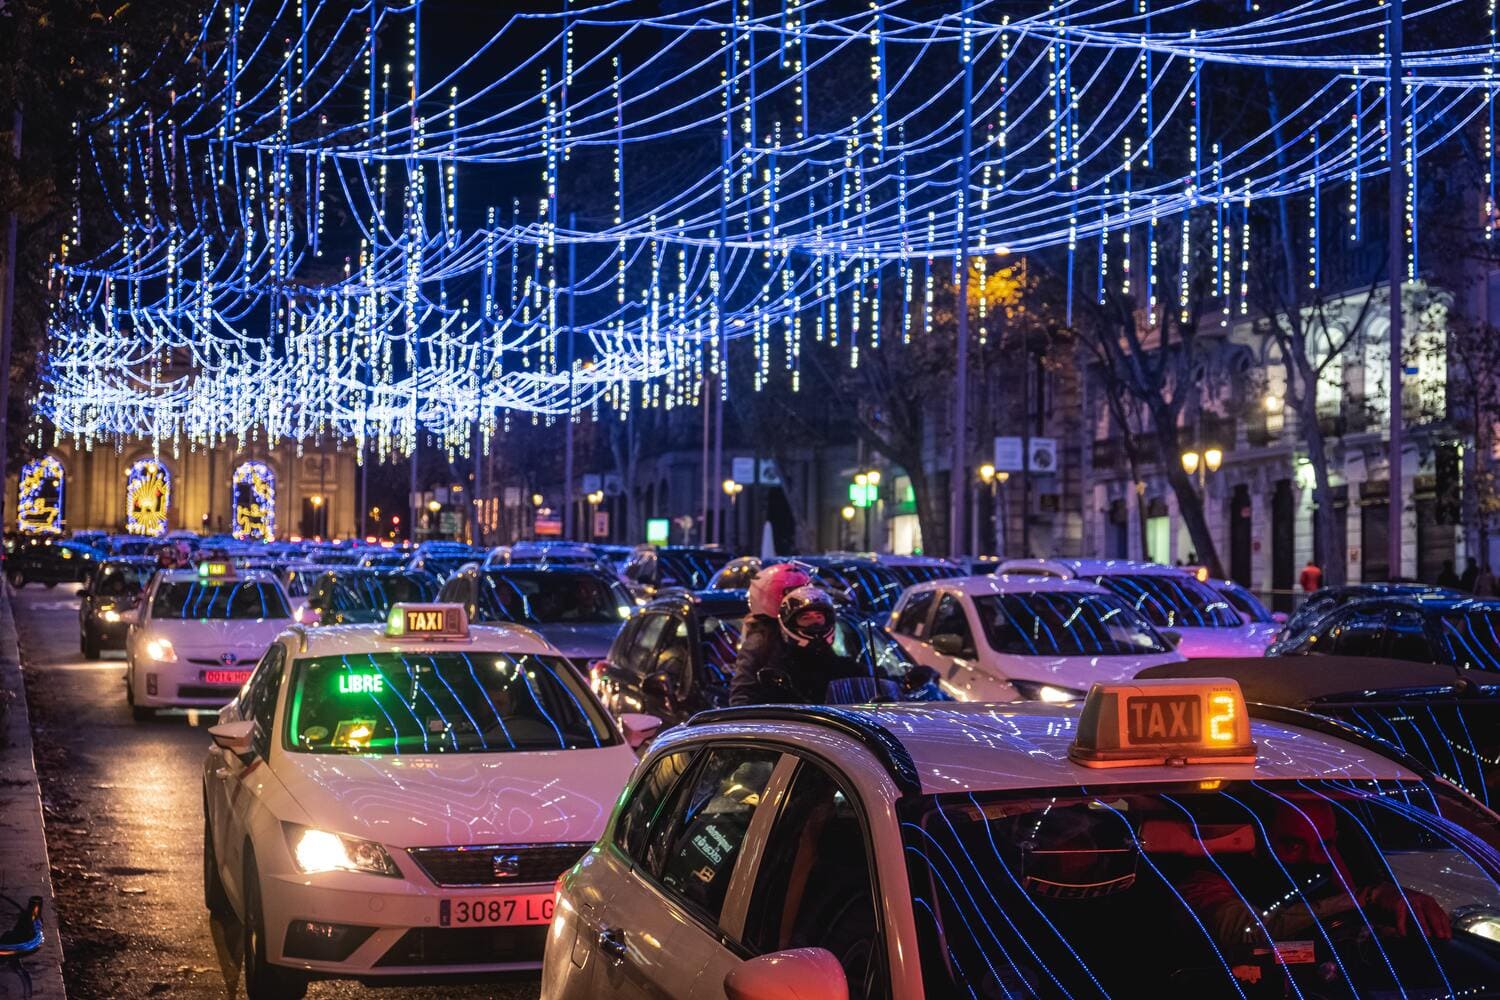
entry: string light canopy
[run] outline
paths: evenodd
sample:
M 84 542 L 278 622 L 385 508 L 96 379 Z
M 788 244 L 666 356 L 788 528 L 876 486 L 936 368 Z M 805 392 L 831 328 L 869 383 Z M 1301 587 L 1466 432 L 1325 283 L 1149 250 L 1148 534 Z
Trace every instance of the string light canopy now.
M 1307 281 L 1318 284 L 1322 241 L 1359 239 L 1363 186 L 1385 170 L 1386 7 L 1370 0 L 1270 5 L 1213 0 L 1016 3 L 955 0 L 946 13 L 914 0 L 727 0 L 673 6 L 624 0 L 497 14 L 491 26 L 466 3 L 229 0 L 206 12 L 195 47 L 175 67 L 118 50 L 120 81 L 157 80 L 167 106 L 113 102 L 80 128 L 91 153 L 78 179 L 105 189 L 115 218 L 75 222 L 57 257 L 58 295 L 41 406 L 59 430 L 84 442 L 126 435 L 207 446 L 221 440 L 346 438 L 386 456 L 410 451 L 423 431 L 459 451 L 521 412 L 535 419 L 699 404 L 710 376 L 724 375 L 730 340 L 751 340 L 755 387 L 780 376 L 799 386 L 802 349 L 811 342 L 841 348 L 854 366 L 886 336 L 931 336 L 936 283 L 966 259 L 983 275 L 1012 254 L 1066 253 L 1071 297 L 1131 292 L 1152 312 L 1187 306 L 1190 245 L 1205 244 L 1222 323 L 1245 311 L 1254 202 L 1281 198 L 1309 224 Z M 1401 93 L 1405 171 L 1464 129 L 1481 128 L 1493 186 L 1496 38 L 1492 3 L 1483 41 L 1408 51 Z M 1210 100 L 1250 81 L 1278 96 L 1262 127 Z M 1462 0 L 1434 0 L 1405 14 L 1410 37 L 1465 11 Z M 1409 273 L 1417 273 L 1415 202 L 1408 205 Z

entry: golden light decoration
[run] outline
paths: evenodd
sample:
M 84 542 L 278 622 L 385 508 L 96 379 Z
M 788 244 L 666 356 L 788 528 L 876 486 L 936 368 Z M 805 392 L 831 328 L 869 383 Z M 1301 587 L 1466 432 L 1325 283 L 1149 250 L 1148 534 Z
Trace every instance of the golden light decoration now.
M 126 529 L 128 533 L 153 537 L 161 536 L 167 529 L 171 495 L 171 475 L 166 466 L 154 459 L 141 459 L 132 465 L 127 475 L 126 498 Z
M 234 519 L 233 535 L 236 539 L 266 541 L 273 540 L 275 533 L 276 475 L 268 466 L 259 461 L 247 461 L 236 468 L 232 478 L 233 515 Z
M 50 455 L 23 465 L 19 479 L 17 517 L 17 526 L 23 534 L 39 535 L 59 535 L 63 529 L 63 504 L 64 470 L 56 458 Z

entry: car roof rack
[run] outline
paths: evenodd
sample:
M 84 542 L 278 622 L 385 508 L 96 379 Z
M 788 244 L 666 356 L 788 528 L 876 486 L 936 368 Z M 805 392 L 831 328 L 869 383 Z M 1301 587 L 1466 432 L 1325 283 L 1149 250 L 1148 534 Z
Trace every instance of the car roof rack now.
M 921 780 L 914 761 L 906 748 L 895 735 L 859 713 L 831 706 L 813 705 L 771 705 L 767 706 L 738 706 L 701 711 L 689 718 L 684 725 L 695 726 L 727 722 L 768 721 L 787 721 L 818 725 L 854 739 L 873 754 L 885 768 L 903 795 L 916 795 L 921 793 Z

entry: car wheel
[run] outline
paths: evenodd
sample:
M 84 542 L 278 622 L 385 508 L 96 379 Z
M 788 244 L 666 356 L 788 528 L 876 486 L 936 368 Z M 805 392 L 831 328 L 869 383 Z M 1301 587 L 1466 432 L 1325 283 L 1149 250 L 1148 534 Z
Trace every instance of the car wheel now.
M 246 1000 L 300 1000 L 307 992 L 308 978 L 292 970 L 270 964 L 266 960 L 266 935 L 257 870 L 253 855 L 247 850 L 243 889 L 245 901 L 243 925 L 243 957 Z
M 204 822 L 203 869 L 204 897 L 205 906 L 213 916 L 225 916 L 231 912 L 231 906 L 221 877 L 218 871 L 211 830 L 208 819 L 208 805 L 205 797 L 204 806 L 205 818 Z
M 98 660 L 101 656 L 101 642 L 97 634 L 91 629 L 86 627 L 82 630 L 80 641 L 82 654 L 86 660 Z
M 127 700 L 134 721 L 139 722 L 149 721 L 154 719 L 156 713 L 154 708 L 139 706 L 135 703 L 133 680 L 128 671 L 126 676 Z
M 8 575 L 8 579 L 12 587 L 18 590 L 24 588 L 27 581 L 25 575 L 19 570 L 12 570 Z

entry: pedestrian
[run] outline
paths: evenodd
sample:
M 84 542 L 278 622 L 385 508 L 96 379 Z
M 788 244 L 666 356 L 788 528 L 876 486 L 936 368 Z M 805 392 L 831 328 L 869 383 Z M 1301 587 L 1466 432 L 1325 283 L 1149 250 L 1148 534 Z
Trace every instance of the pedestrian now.
M 1451 558 L 1443 561 L 1442 566 L 1435 580 L 1437 586 L 1452 589 L 1457 589 L 1461 586 L 1459 577 L 1455 571 L 1454 562 Z
M 1323 574 L 1315 559 L 1310 558 L 1299 576 L 1299 583 L 1303 591 L 1309 594 L 1321 588 Z
M 1474 596 L 1492 597 L 1497 595 L 1497 589 L 1496 580 L 1488 563 L 1482 566 L 1477 575 L 1474 586 Z
M 1467 559 L 1465 569 L 1460 578 L 1460 588 L 1466 592 L 1474 593 L 1479 572 L 1478 561 L 1470 555 Z

